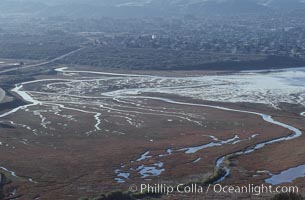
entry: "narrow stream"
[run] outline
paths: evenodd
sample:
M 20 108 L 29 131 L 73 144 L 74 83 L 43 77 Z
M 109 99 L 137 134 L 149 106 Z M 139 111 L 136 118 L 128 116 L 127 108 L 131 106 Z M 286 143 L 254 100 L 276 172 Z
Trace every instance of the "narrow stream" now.
M 280 126 L 289 130 L 293 133 L 289 135 L 284 137 L 283 137 L 260 143 L 257 144 L 244 150 L 239 151 L 225 155 L 217 159 L 216 163 L 216 167 L 220 169 L 222 169 L 226 172 L 224 176 L 219 178 L 220 179 L 215 182 L 220 182 L 224 180 L 230 173 L 230 168 L 225 165 L 224 162 L 225 161 L 227 157 L 234 156 L 238 156 L 245 155 L 251 153 L 268 145 L 280 142 L 285 141 L 291 140 L 301 136 L 302 135 L 302 131 L 292 126 L 275 120 L 269 115 L 257 112 L 234 109 L 219 106 L 215 106 L 203 104 L 180 102 L 173 100 L 165 98 L 152 97 L 146 96 L 137 97 L 131 96 L 120 96 L 120 98 L 143 98 L 148 99 L 158 100 L 169 103 L 173 104 L 182 105 L 193 106 L 204 107 L 213 108 L 226 111 L 230 111 L 234 112 L 245 113 L 260 116 L 264 121 Z M 119 97 L 116 96 L 116 98 L 119 98 Z
M 274 185 L 278 185 L 284 183 L 290 183 L 298 178 L 305 177 L 305 165 L 301 165 L 296 167 L 295 167 L 285 170 L 278 174 L 272 174 L 270 178 L 265 179 L 265 182 Z

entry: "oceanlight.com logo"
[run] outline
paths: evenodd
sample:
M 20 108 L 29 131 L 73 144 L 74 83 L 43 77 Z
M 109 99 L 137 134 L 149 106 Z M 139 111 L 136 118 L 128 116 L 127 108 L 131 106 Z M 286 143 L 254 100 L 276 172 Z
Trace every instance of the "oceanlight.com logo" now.
M 258 196 L 265 193 L 277 194 L 278 193 L 299 193 L 299 188 L 296 186 L 276 186 L 268 185 L 268 186 L 263 184 L 259 185 L 249 184 L 246 186 L 240 186 L 226 185 L 216 184 L 212 186 L 210 184 L 207 189 L 207 193 L 210 189 L 212 187 L 212 191 L 215 193 L 219 193 L 238 194 L 242 194 L 244 193 L 256 195 Z
M 138 192 L 150 194 L 160 194 L 167 195 L 171 194 L 175 192 L 185 194 L 206 194 L 212 192 L 218 194 L 224 193 L 227 194 L 251 194 L 259 196 L 260 195 L 266 193 L 276 194 L 281 193 L 299 193 L 299 188 L 296 186 L 277 186 L 267 185 L 269 186 L 263 184 L 259 185 L 250 184 L 243 186 L 224 185 L 218 184 L 213 185 L 211 184 L 206 187 L 196 184 L 192 184 L 188 185 L 180 184 L 176 186 L 173 186 L 165 184 L 141 184 L 139 188 L 137 185 L 131 185 L 128 191 L 134 192 Z

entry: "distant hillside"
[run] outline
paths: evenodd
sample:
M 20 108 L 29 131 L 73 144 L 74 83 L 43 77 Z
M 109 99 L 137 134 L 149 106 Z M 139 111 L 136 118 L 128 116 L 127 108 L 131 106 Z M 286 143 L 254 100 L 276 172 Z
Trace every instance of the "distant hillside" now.
M 15 0 L 0 0 L 0 10 L 2 14 L 9 13 L 27 13 L 44 17 L 53 16 L 80 17 L 100 17 L 104 16 L 115 17 L 138 17 L 145 16 L 149 17 L 158 16 L 193 15 L 231 15 L 250 14 L 254 13 L 256 14 L 272 12 L 281 12 L 305 9 L 305 4 L 304 0 L 110 0 L 54 0 L 50 1 L 42 0 L 33 0 L 29 1 Z
M 292 10 L 296 9 L 305 8 L 305 2 L 301 0 L 266 0 L 264 4 L 266 6 L 273 9 L 288 10 Z
M 47 9 L 47 5 L 43 3 L 39 2 L 25 1 L 4 0 L 1 0 L 0 3 L 0 15 L 9 14 L 33 14 L 39 12 L 44 9 Z

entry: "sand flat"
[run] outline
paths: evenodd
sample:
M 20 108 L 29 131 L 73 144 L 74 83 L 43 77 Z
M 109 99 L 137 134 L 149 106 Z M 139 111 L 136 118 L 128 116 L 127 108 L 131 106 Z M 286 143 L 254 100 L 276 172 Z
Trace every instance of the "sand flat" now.
M 5 96 L 5 91 L 4 90 L 0 88 L 0 103 L 4 100 Z

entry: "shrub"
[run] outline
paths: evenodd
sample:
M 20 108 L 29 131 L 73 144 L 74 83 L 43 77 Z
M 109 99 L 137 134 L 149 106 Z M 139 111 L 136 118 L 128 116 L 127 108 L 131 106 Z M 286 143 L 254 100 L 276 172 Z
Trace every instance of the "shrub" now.
M 275 195 L 271 200 L 303 200 L 303 198 L 300 194 L 296 194 L 291 192 L 292 193 L 283 193 Z

